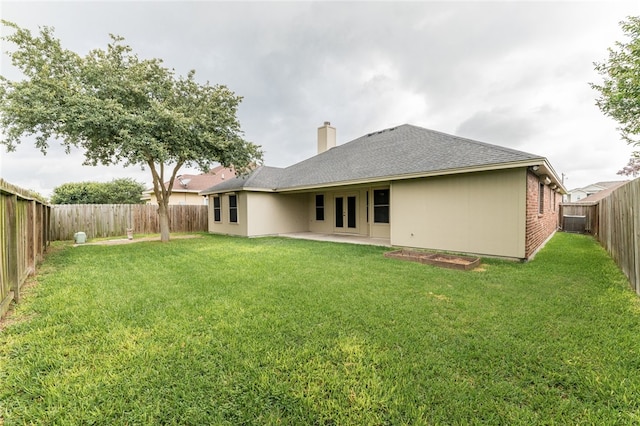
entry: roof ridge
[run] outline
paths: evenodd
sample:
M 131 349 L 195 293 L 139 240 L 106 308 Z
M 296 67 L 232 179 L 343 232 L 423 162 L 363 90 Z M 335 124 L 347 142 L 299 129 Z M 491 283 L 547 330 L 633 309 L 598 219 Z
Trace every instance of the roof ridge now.
M 264 166 L 265 165 L 260 165 L 249 173 L 242 186 L 244 187 L 255 179 L 255 177 L 261 173 Z
M 406 124 L 395 126 L 377 131 L 372 132 L 360 137 L 361 138 L 356 138 L 359 139 L 365 137 L 369 137 L 378 134 L 382 134 L 382 133 L 396 130 L 398 127 L 407 126 L 409 125 L 405 123 Z
M 283 170 L 282 168 L 278 167 L 271 166 L 267 166 L 263 164 L 263 165 L 258 166 L 257 168 L 250 172 L 243 186 L 246 186 L 255 180 L 261 174 L 266 170 Z

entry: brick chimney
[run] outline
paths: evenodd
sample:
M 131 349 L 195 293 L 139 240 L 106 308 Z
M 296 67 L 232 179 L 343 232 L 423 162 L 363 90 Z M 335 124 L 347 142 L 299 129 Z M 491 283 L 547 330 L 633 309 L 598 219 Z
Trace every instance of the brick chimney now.
M 323 126 L 319 127 L 317 132 L 318 138 L 317 146 L 318 148 L 318 155 L 336 146 L 336 129 L 329 124 L 331 122 L 325 121 Z

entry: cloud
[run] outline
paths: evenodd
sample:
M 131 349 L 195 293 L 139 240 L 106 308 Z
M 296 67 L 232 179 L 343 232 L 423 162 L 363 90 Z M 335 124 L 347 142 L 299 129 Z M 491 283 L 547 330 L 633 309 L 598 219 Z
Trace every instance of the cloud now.
M 501 107 L 486 111 L 478 111 L 466 120 L 461 123 L 455 133 L 461 136 L 473 135 L 473 138 L 483 141 L 491 140 L 493 143 L 517 148 L 534 135 L 536 131 L 535 124 L 531 121 L 527 115 L 523 114 L 515 108 L 509 108 Z
M 181 75 L 195 68 L 198 81 L 224 84 L 244 98 L 238 113 L 247 139 L 263 146 L 267 165 L 285 167 L 316 154 L 316 129 L 326 120 L 336 126 L 339 144 L 368 133 L 405 122 L 545 156 L 578 187 L 595 181 L 619 179 L 614 173 L 626 163 L 630 148 L 620 141 L 614 122 L 603 116 L 594 104 L 596 95 L 587 83 L 598 80 L 592 62 L 606 59 L 607 49 L 622 36 L 617 22 L 640 11 L 638 2 L 187 2 L 104 2 L 3 2 L 3 18 L 35 30 L 38 25 L 52 25 L 65 46 L 81 53 L 107 45 L 109 33 L 122 35 L 141 57 L 157 57 Z M 23 146 L 15 153 L 2 153 L 2 177 L 20 186 L 37 185 L 45 192 L 64 182 L 131 176 L 151 184 L 149 175 L 134 168 L 89 168 L 80 166 L 83 156 L 66 156 L 56 151 L 46 157 Z M 19 78 L 4 59 L 1 73 L 10 78 Z

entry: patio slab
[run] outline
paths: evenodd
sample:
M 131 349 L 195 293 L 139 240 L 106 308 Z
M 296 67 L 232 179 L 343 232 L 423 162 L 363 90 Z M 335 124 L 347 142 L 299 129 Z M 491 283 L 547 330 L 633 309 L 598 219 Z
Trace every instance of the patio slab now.
M 291 233 L 281 234 L 278 236 L 292 238 L 321 241 L 355 244 L 391 247 L 390 240 L 382 238 L 372 238 L 367 236 L 348 234 L 327 234 L 308 232 L 301 232 L 299 233 Z

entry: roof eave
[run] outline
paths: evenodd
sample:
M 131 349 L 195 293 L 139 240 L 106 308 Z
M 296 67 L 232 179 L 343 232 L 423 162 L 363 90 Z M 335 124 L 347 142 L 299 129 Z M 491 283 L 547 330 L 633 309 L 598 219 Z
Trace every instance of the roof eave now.
M 237 192 L 245 191 L 254 192 L 265 192 L 269 193 L 278 192 L 276 189 L 255 187 L 238 187 L 234 188 L 225 188 L 217 190 L 205 190 L 198 193 L 203 196 L 221 194 Z
M 171 192 L 174 193 L 189 193 L 198 194 L 202 191 L 201 190 L 193 189 L 172 189 Z
M 534 172 L 539 176 L 548 175 L 551 182 L 555 184 L 561 194 L 566 194 L 567 190 L 562 184 L 555 171 L 546 158 L 542 157 L 512 162 L 488 164 L 463 168 L 443 169 L 424 172 L 381 176 L 359 179 L 321 183 L 317 184 L 293 186 L 276 188 L 268 188 L 245 186 L 232 188 L 222 188 L 218 190 L 209 190 L 201 191 L 199 194 L 204 196 L 242 191 L 271 193 L 280 192 L 297 192 L 310 191 L 328 188 L 372 184 L 387 181 L 392 181 L 441 176 L 479 172 L 538 166 L 538 169 Z
M 389 181 L 402 180 L 449 175 L 458 174 L 509 169 L 522 167 L 539 166 L 548 163 L 544 157 L 514 162 L 491 164 L 461 168 L 436 170 L 425 172 L 382 176 L 378 176 L 369 178 L 309 185 L 295 186 L 277 189 L 278 192 L 293 192 L 322 189 L 322 188 L 369 184 L 384 181 Z M 553 170 L 549 165 L 547 169 Z
M 535 173 L 539 176 L 545 175 L 548 176 L 552 183 L 557 186 L 557 190 L 560 194 L 564 195 L 568 194 L 568 190 L 566 188 L 563 184 L 561 178 L 557 174 L 546 158 L 543 158 L 543 162 L 540 164 L 534 164 L 530 166 L 538 166 L 540 167 Z

